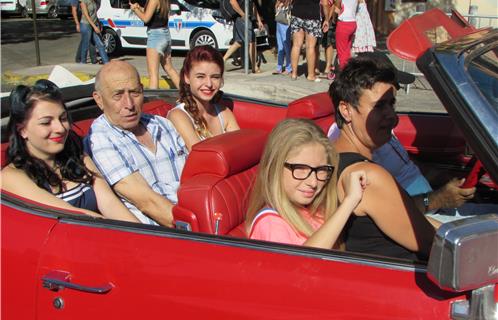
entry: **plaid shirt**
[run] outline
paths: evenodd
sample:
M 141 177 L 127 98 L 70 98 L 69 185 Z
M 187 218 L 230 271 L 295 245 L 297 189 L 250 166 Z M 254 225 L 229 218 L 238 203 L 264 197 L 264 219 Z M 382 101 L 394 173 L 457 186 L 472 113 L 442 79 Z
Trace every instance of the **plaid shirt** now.
M 85 151 L 89 154 L 102 174 L 110 185 L 114 185 L 124 178 L 138 171 L 153 190 L 162 195 L 173 203 L 177 202 L 177 192 L 181 175 L 188 153 L 185 143 L 169 120 L 158 116 L 142 114 L 140 121 L 151 135 L 156 148 L 156 155 L 144 146 L 140 144 L 133 133 L 110 124 L 103 114 L 93 122 L 88 135 L 84 140 Z M 143 223 L 157 225 L 157 223 L 138 210 L 135 206 L 124 199 L 121 199 L 128 209 Z

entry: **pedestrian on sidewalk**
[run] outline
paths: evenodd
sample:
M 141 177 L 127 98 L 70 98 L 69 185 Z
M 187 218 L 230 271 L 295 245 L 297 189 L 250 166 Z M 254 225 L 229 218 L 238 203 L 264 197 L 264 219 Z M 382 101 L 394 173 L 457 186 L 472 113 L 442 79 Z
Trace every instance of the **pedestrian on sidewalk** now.
M 277 0 L 275 6 L 276 16 L 275 14 L 276 25 L 277 53 L 277 67 L 273 74 L 283 74 L 287 75 L 291 74 L 292 69 L 291 66 L 291 38 L 289 24 L 290 26 L 290 13 L 292 0 Z
M 367 5 L 365 0 L 359 0 L 358 9 L 356 15 L 356 20 L 357 26 L 352 47 L 352 51 L 356 53 L 369 52 L 374 52 L 374 48 L 376 47 L 376 41 L 375 34 L 368 10 Z
M 336 8 L 333 0 L 326 0 L 329 8 L 327 16 L 324 13 L 324 19 L 329 21 L 329 27 L 328 31 L 324 33 L 322 40 L 322 45 L 325 51 L 325 58 L 326 64 L 324 72 L 328 80 L 334 80 L 335 78 L 334 54 L 335 36 L 337 15 Z M 337 56 L 336 59 L 337 62 Z
M 81 41 L 81 63 L 86 63 L 86 57 L 88 53 L 90 45 L 92 38 L 95 44 L 98 49 L 100 57 L 101 57 L 104 64 L 109 61 L 101 35 L 100 23 L 97 16 L 97 3 L 93 0 L 81 0 L 80 3 L 82 14 L 80 23 Z
M 354 35 L 357 27 L 356 20 L 356 13 L 358 4 L 358 0 L 337 0 L 336 5 L 339 9 L 339 14 L 336 29 L 336 46 L 339 63 L 340 71 L 344 68 L 346 64 L 351 57 L 351 52 L 353 40 Z
M 246 14 L 239 4 L 237 0 L 230 0 L 230 4 L 231 4 L 234 10 L 238 15 L 234 20 L 233 31 L 233 43 L 226 52 L 223 58 L 225 62 L 240 48 L 241 48 L 244 41 L 245 19 Z M 254 16 L 253 12 L 255 12 L 256 21 L 259 29 L 263 31 L 264 27 L 260 14 L 259 14 L 255 4 L 252 0 L 248 0 L 249 2 L 249 12 L 247 13 L 249 16 L 249 27 L 248 31 L 249 41 L 249 56 L 251 64 L 254 66 L 256 65 L 256 59 L 254 47 L 255 45 L 255 36 L 253 22 L 252 20 Z M 256 67 L 254 72 L 258 73 L 261 71 Z
M 327 4 L 327 0 L 294 0 L 291 13 L 292 16 L 290 25 L 292 38 L 291 62 L 292 70 L 291 79 L 296 80 L 298 75 L 297 72 L 300 53 L 303 42 L 306 46 L 306 56 L 308 73 L 306 80 L 318 82 L 321 80 L 316 77 L 315 71 L 316 57 L 316 49 L 317 39 L 322 37 L 323 32 L 327 32 L 329 27 L 329 22 L 325 19 L 322 24 L 320 13 L 320 4 L 322 4 L 324 12 L 327 16 L 329 8 Z
M 70 5 L 71 3 L 71 11 L 73 19 L 75 23 L 76 30 L 79 34 L 80 32 L 80 26 L 81 10 L 79 10 L 80 7 L 79 0 L 71 0 Z M 94 45 L 90 41 L 89 51 L 90 55 L 90 59 L 92 63 L 93 64 L 97 63 L 96 50 Z M 82 43 L 81 38 L 75 55 L 75 62 L 80 64 L 81 60 L 81 45 Z M 85 60 L 86 62 L 86 57 Z
M 129 4 L 131 9 L 147 26 L 147 45 L 146 54 L 147 66 L 149 77 L 149 89 L 157 89 L 159 86 L 159 66 L 160 64 L 172 81 L 175 87 L 179 88 L 179 77 L 178 73 L 172 64 L 171 55 L 171 36 L 168 24 L 169 9 L 170 5 L 169 0 L 148 0 L 145 5 L 145 8 L 141 7 L 137 2 Z

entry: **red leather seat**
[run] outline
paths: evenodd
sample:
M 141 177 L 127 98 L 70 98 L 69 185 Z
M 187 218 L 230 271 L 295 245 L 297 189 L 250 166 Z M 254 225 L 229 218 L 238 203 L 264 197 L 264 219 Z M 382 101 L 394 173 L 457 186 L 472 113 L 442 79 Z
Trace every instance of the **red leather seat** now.
M 249 191 L 255 178 L 257 168 L 267 137 L 268 132 L 258 129 L 243 129 L 214 137 L 194 145 L 183 170 L 180 187 L 178 191 L 178 203 L 173 209 L 174 220 L 190 224 L 191 231 L 196 231 L 214 234 L 216 230 L 216 223 L 219 213 L 218 234 L 227 234 L 239 237 L 246 237 L 243 228 Z
M 1 148 L 0 163 L 2 169 L 6 164 L 7 158 L 7 151 L 9 143 L 7 142 L 1 144 Z
M 313 120 L 318 125 L 327 133 L 329 128 L 335 120 L 335 109 L 328 92 L 321 92 L 301 98 L 289 103 L 286 118 L 303 118 Z

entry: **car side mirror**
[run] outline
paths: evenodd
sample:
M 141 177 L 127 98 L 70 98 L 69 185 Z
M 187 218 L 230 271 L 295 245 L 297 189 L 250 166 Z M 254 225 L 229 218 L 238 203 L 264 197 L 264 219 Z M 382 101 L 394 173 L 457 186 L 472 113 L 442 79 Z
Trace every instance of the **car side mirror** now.
M 470 301 L 455 301 L 452 306 L 452 317 L 466 319 L 490 319 L 494 316 L 497 309 L 494 294 L 495 286 L 498 281 L 498 214 L 489 214 L 445 223 L 438 229 L 433 243 L 428 263 L 427 272 L 428 277 L 442 289 L 458 292 L 473 290 Z
M 181 10 L 179 5 L 177 4 L 171 4 L 170 7 L 170 12 L 175 15 L 179 15 L 181 14 Z

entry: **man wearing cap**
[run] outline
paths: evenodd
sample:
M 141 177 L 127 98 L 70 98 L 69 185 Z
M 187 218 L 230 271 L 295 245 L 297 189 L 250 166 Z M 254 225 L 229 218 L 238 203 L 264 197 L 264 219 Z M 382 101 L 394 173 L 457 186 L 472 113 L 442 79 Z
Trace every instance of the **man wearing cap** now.
M 463 179 L 453 179 L 437 190 L 433 190 L 429 183 L 415 163 L 410 158 L 407 152 L 393 133 L 390 140 L 372 152 L 372 160 L 383 167 L 394 176 L 396 180 L 412 198 L 416 204 L 419 210 L 438 220 L 445 222 L 457 218 L 462 218 L 458 214 L 467 215 L 469 212 L 478 213 L 489 211 L 486 205 L 466 204 L 465 202 L 473 197 L 475 192 L 475 188 L 460 188 L 464 181 Z M 399 90 L 399 84 L 409 84 L 414 82 L 415 78 L 413 75 L 396 69 L 388 57 L 384 54 L 380 52 L 367 52 L 359 55 L 358 59 L 369 59 L 375 61 L 377 65 L 389 67 L 396 71 L 396 86 Z M 335 122 L 329 130 L 328 136 L 331 141 L 335 141 L 339 134 L 339 130 Z

